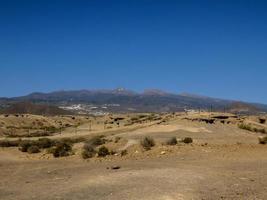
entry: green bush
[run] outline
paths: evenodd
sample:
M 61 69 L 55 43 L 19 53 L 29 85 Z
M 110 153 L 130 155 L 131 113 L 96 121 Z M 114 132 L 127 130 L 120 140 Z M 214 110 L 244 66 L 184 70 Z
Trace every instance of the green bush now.
M 145 137 L 145 138 L 141 140 L 141 144 L 144 149 L 146 150 L 150 150 L 151 148 L 151 147 L 155 146 L 155 143 L 153 138 L 149 137 Z
M 174 137 L 170 138 L 169 140 L 167 140 L 166 144 L 169 145 L 176 145 L 177 144 L 177 140 L 176 137 Z
M 37 143 L 39 148 L 46 149 L 44 148 L 49 148 L 55 145 L 55 142 L 48 138 L 42 138 L 38 139 Z
M 69 156 L 72 150 L 72 146 L 70 144 L 62 142 L 59 142 L 56 144 L 57 145 L 48 151 L 53 154 L 54 157 L 62 157 Z
M 103 146 L 99 148 L 98 152 L 98 156 L 100 157 L 104 157 L 110 154 L 109 150 L 107 150 L 109 149 L 104 146 Z
M 35 146 L 35 142 L 30 140 L 24 140 L 20 142 L 19 146 L 19 150 L 23 152 L 27 152 L 29 147 L 33 146 L 34 144 Z
M 27 150 L 27 152 L 31 154 L 38 153 L 40 152 L 40 150 L 38 146 L 34 145 L 30 146 Z
M 82 154 L 83 159 L 86 159 L 91 158 L 95 156 L 96 152 L 93 146 L 89 144 L 84 144 Z
M 38 147 L 38 149 L 43 149 L 53 147 L 51 146 L 56 145 L 54 144 L 56 143 L 51 140 L 47 138 L 40 138 L 40 139 L 36 141 L 30 140 L 22 140 L 19 144 L 19 150 L 23 152 L 28 152 L 28 149 L 33 146 Z

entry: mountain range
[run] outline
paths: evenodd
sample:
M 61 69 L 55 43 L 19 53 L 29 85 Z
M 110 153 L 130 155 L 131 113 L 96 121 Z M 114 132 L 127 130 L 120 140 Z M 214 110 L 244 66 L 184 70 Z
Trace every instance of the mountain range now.
M 261 104 L 214 98 L 187 93 L 175 94 L 155 89 L 145 90 L 144 92 L 140 93 L 122 88 L 118 88 L 113 90 L 83 90 L 63 91 L 59 91 L 48 93 L 43 93 L 37 92 L 24 96 L 9 98 L 0 98 L 0 105 L 3 111 L 4 110 L 11 106 L 20 102 L 30 102 L 36 104 L 44 104 L 52 106 L 55 106 L 71 110 L 78 107 L 79 108 L 85 108 L 90 111 L 113 112 L 167 112 L 184 111 L 185 109 L 221 111 L 254 113 L 259 112 L 267 112 L 267 105 Z M 79 107 L 76 106 L 72 107 L 74 105 L 79 105 Z

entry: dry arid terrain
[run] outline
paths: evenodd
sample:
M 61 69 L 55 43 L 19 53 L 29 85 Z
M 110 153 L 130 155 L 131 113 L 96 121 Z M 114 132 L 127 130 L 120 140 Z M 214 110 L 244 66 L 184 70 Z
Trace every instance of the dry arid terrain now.
M 24 200 L 36 199 L 41 200 L 52 200 L 56 199 L 77 200 L 101 199 L 106 200 L 131 199 L 163 200 L 196 199 L 210 200 L 219 199 L 267 199 L 267 146 L 265 137 L 267 129 L 266 116 L 240 116 L 224 113 L 202 113 L 132 114 L 111 114 L 103 116 L 62 116 L 14 115 L 0 115 L 0 178 L 0 199 L 7 200 L 19 199 Z

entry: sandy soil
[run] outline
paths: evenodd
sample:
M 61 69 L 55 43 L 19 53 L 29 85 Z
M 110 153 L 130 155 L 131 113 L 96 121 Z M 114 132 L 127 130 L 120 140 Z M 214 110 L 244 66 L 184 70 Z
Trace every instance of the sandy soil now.
M 267 159 L 266 155 L 267 145 L 259 145 L 257 138 L 260 134 L 240 129 L 234 124 L 227 125 L 219 123 L 209 124 L 182 119 L 178 117 L 159 124 L 143 124 L 139 126 L 116 128 L 113 133 L 103 131 L 103 134 L 107 134 L 107 138 L 112 139 L 118 136 L 122 138 L 118 143 L 110 142 L 105 146 L 120 151 L 127 148 L 128 154 L 123 157 L 114 155 L 103 158 L 95 158 L 83 160 L 80 155 L 82 144 L 74 144 L 75 155 L 56 159 L 44 152 L 32 155 L 20 152 L 15 148 L 0 148 L 0 199 L 9 200 L 17 199 L 26 200 L 30 199 L 49 200 L 56 199 L 77 200 L 100 199 L 107 200 L 130 199 L 162 200 L 197 199 L 209 200 L 220 199 L 267 199 Z M 174 146 L 163 145 L 164 141 L 173 136 L 178 138 L 193 137 L 194 144 L 181 144 Z M 156 141 L 156 146 L 149 151 L 145 151 L 139 144 L 140 139 L 146 136 L 152 136 Z M 116 170 L 111 169 L 112 165 L 122 167 Z M 82 129 L 89 124 L 85 124 L 78 128 Z M 65 134 L 72 134 L 68 130 Z

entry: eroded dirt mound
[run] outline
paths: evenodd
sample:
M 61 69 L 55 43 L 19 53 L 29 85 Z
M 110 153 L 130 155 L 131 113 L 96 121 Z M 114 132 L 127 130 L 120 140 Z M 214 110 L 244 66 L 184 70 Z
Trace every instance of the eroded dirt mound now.
M 49 116 L 51 117 L 38 115 L 20 114 L 6 114 L 4 115 L 0 115 L 0 136 L 16 137 L 20 137 L 25 136 L 25 137 L 44 136 L 48 136 L 55 133 L 62 131 L 66 128 L 73 126 L 77 126 L 89 121 L 90 120 L 88 117 L 76 116 Z

